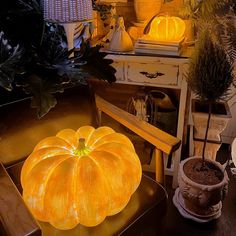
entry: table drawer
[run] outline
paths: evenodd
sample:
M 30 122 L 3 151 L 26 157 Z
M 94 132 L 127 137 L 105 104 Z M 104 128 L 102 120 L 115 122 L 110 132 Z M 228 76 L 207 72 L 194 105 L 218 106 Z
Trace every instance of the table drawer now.
M 178 84 L 179 70 L 179 65 L 175 65 L 158 63 L 146 63 L 134 62 L 130 62 L 128 63 L 127 72 L 127 81 L 130 82 L 140 83 L 145 84 L 164 85 L 168 85 L 172 86 Z

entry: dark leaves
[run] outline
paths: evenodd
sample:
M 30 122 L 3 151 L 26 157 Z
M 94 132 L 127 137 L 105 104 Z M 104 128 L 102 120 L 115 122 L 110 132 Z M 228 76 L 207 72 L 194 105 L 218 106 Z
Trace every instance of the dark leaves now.
M 48 113 L 50 109 L 54 107 L 58 103 L 53 95 L 53 94 L 59 92 L 63 92 L 64 90 L 64 84 L 67 82 L 60 81 L 56 81 L 52 79 L 48 79 L 46 80 L 33 74 L 20 81 L 21 82 L 17 84 L 17 86 L 21 86 L 27 94 L 31 94 L 32 96 L 31 107 L 36 108 L 38 117 L 39 118 L 43 117 L 44 115 Z
M 32 106 L 37 108 L 38 117 L 42 117 L 52 108 L 56 105 L 56 100 L 52 94 L 63 91 L 65 87 L 82 84 L 86 84 L 88 76 L 93 76 L 111 82 L 115 81 L 115 69 L 111 66 L 112 60 L 105 59 L 106 54 L 99 52 L 100 47 L 91 48 L 88 42 L 82 42 L 80 51 L 77 56 L 73 49 L 68 51 L 65 33 L 63 27 L 52 23 L 43 23 L 42 14 L 39 9 L 40 5 L 38 0 L 30 0 L 28 1 L 20 1 L 21 5 L 20 12 L 22 12 L 22 6 L 27 12 L 31 12 L 28 17 L 37 15 L 37 23 L 32 19 L 34 25 L 44 25 L 41 39 L 37 36 L 37 40 L 28 40 L 28 37 L 22 37 L 21 45 L 24 46 L 24 55 L 18 46 L 13 49 L 1 35 L 0 42 L 2 46 L 0 53 L 0 85 L 8 90 L 12 90 L 12 85 L 16 85 L 32 96 Z M 22 18 L 22 14 L 16 17 L 14 14 L 14 20 Z M 81 34 L 84 34 L 85 30 L 81 29 Z M 20 29 L 20 35 L 25 33 Z M 75 57 L 70 56 L 74 53 Z M 19 41 L 14 38 L 17 42 Z
M 198 42 L 194 56 L 191 58 L 190 63 L 188 77 L 187 76 L 189 86 L 198 97 L 199 99 L 214 102 L 220 99 L 226 98 L 228 94 L 230 86 L 234 79 L 233 72 L 233 67 L 228 58 L 223 48 L 218 45 L 213 43 L 210 38 L 209 34 L 205 33 L 202 37 Z
M 25 92 L 32 95 L 32 106 L 37 108 L 38 117 L 42 117 L 52 108 L 56 105 L 56 100 L 52 94 L 58 92 L 62 92 L 65 86 L 71 86 L 81 84 L 86 84 L 88 76 L 92 76 L 112 82 L 116 80 L 114 75 L 115 69 L 109 65 L 113 62 L 104 58 L 107 54 L 99 52 L 100 47 L 91 48 L 88 43 L 82 43 L 81 50 L 78 55 L 74 57 L 70 57 L 73 50 L 68 51 L 65 40 L 63 28 L 59 26 L 47 23 L 45 29 L 44 37 L 40 46 L 32 46 L 25 56 L 25 66 L 24 64 L 25 72 L 17 82 L 18 86 L 23 87 Z
M 235 0 L 225 0 L 217 1 L 219 0 L 197 1 L 190 0 L 186 2 L 182 10 L 181 9 L 179 14 L 192 20 L 195 27 L 197 31 L 197 37 L 199 41 L 199 36 L 207 30 L 213 42 L 218 44 L 222 46 L 232 61 L 235 60 L 235 56 L 236 46 L 235 42 L 236 40 L 236 27 L 235 20 L 236 8 L 236 4 Z
M 92 1 L 93 10 L 98 11 L 100 15 L 101 20 L 105 21 L 106 20 L 108 19 L 111 14 L 111 11 L 113 7 L 111 4 L 105 4 L 97 3 L 97 1 L 95 0 Z
M 81 49 L 80 55 L 76 61 L 77 64 L 81 66 L 82 70 L 90 75 L 102 80 L 105 80 L 111 83 L 116 81 L 115 73 L 116 71 L 111 65 L 113 61 L 104 57 L 108 54 L 99 51 L 101 47 L 99 46 L 94 47 L 90 47 L 88 43 L 85 43 Z
M 34 11 L 40 13 L 42 10 L 40 2 L 40 0 L 18 0 L 19 4 L 21 4 L 27 12 L 28 11 Z
M 0 86 L 4 88 L 9 91 L 12 90 L 12 83 L 14 80 L 15 73 L 17 69 L 18 65 L 19 62 L 22 55 L 22 51 L 19 47 L 19 44 L 15 47 L 13 47 L 9 44 L 8 40 L 4 38 L 4 33 L 0 31 Z

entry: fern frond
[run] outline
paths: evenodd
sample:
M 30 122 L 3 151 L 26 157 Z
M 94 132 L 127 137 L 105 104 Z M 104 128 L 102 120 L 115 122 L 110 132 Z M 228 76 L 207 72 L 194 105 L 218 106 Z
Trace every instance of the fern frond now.
M 42 12 L 42 7 L 40 1 L 41 0 L 29 0 L 27 1 L 23 0 L 18 0 L 18 1 L 26 10 L 30 11 L 34 11 L 39 13 Z
M 232 22 L 226 22 L 224 33 L 223 35 L 222 33 L 222 42 L 224 49 L 225 47 L 226 52 L 231 59 L 232 61 L 236 61 L 236 28 L 235 26 L 230 23 Z
M 230 6 L 232 5 L 233 1 L 231 0 L 220 0 L 222 1 L 216 0 L 203 0 L 199 3 L 200 7 L 202 16 L 204 15 L 206 16 L 210 16 L 212 14 L 216 14 L 216 13 L 221 11 L 226 10 L 228 11 Z

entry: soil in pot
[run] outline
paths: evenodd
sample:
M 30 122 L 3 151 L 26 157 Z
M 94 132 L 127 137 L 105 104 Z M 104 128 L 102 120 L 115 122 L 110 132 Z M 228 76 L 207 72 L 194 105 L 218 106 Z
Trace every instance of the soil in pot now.
M 206 159 L 205 164 L 205 165 L 203 168 L 202 163 L 202 161 L 203 160 L 195 158 L 197 159 L 192 159 L 185 163 L 183 167 L 184 172 L 188 178 L 189 178 L 193 181 L 199 184 L 210 185 L 214 185 L 219 183 L 223 180 L 224 176 L 224 175 L 220 169 L 212 163 L 207 161 Z
M 227 113 L 226 108 L 225 110 L 225 105 L 222 103 L 213 103 L 212 106 L 212 114 L 226 115 Z M 209 104 L 207 103 L 201 102 L 196 100 L 195 103 L 195 111 L 197 112 L 201 112 L 208 113 L 209 109 Z

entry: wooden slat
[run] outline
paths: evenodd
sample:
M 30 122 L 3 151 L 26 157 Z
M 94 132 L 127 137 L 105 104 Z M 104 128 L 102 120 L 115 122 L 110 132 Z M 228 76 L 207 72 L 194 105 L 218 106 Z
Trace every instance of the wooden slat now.
M 22 198 L 16 187 L 2 164 L 0 162 L 0 235 L 9 236 L 41 236 L 41 231 L 37 223 L 33 217 L 24 203 Z
M 177 138 L 169 134 L 150 124 L 144 121 L 139 120 L 137 117 L 115 106 L 103 99 L 97 95 L 95 95 L 96 104 L 97 108 L 111 117 L 115 120 L 122 124 L 126 127 L 140 136 L 160 150 L 168 154 L 169 154 L 176 150 L 180 145 L 181 141 Z
M 156 181 L 162 184 L 165 184 L 164 166 L 163 155 L 163 151 L 162 153 L 159 149 L 155 148 L 154 151 L 154 155 L 156 162 Z

